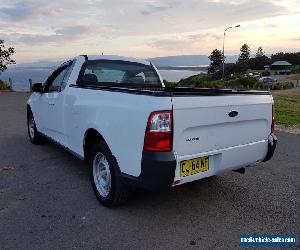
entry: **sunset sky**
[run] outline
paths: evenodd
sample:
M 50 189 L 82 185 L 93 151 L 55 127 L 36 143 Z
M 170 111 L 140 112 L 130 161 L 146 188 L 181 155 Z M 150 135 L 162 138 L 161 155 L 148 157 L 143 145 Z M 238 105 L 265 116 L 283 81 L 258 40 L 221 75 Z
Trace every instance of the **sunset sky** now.
M 19 62 L 29 62 L 41 60 L 54 60 L 67 58 L 80 54 L 95 54 L 99 53 L 124 55 L 142 58 L 171 55 L 208 54 L 215 48 L 222 49 L 222 38 L 224 29 L 229 26 L 240 24 L 242 27 L 228 31 L 226 42 L 226 54 L 238 54 L 241 44 L 249 43 L 253 54 L 259 45 L 269 54 L 281 51 L 300 51 L 300 0 L 271 0 L 173 0 L 88 0 L 84 1 L 64 0 L 30 0 L 26 1 L 6 0 L 0 0 L 0 39 L 4 39 L 6 44 L 16 48 L 16 54 L 15 59 Z

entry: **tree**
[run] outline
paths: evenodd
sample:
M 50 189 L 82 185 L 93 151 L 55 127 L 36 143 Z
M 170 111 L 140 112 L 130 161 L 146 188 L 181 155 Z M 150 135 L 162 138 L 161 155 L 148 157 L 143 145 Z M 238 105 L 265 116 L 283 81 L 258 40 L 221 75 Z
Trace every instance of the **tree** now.
M 238 59 L 238 63 L 241 63 L 247 65 L 249 61 L 250 57 L 250 48 L 247 44 L 243 44 L 240 50 L 241 52 Z
M 290 53 L 285 53 L 282 52 L 274 54 L 271 56 L 271 60 L 272 62 L 277 61 L 286 61 L 294 65 L 300 65 L 300 52 Z
M 209 58 L 211 62 L 209 67 L 208 69 L 208 73 L 212 73 L 213 74 L 218 71 L 223 63 L 223 61 L 225 58 L 223 55 L 222 51 L 217 49 L 214 49 L 211 53 L 209 57 L 207 58 Z
M 250 59 L 249 62 L 249 67 L 253 70 L 263 70 L 265 66 L 270 64 L 270 59 L 267 57 L 263 51 L 262 46 L 258 47 L 255 57 Z
M 15 64 L 15 60 L 13 60 L 12 61 L 11 56 L 15 54 L 15 49 L 11 47 L 7 48 L 5 47 L 4 42 L 3 40 L 0 40 L 0 71 L 2 71 L 2 72 L 7 69 L 7 65 L 11 64 Z
M 261 46 L 259 46 L 256 53 L 255 57 L 257 58 L 265 56 L 265 52 L 264 54 L 263 50 Z

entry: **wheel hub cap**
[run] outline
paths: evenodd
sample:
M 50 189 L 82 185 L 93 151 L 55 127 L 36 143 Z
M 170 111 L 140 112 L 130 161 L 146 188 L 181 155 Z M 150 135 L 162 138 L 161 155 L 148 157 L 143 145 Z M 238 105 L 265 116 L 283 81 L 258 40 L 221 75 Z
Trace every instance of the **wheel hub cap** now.
M 111 187 L 111 175 L 108 162 L 106 158 L 102 153 L 98 152 L 95 156 L 93 162 L 93 176 L 96 187 L 101 196 L 106 197 L 107 197 L 110 191 Z
M 29 133 L 31 138 L 34 138 L 34 133 L 35 133 L 34 129 L 35 125 L 33 117 L 30 117 L 28 127 L 29 125 Z

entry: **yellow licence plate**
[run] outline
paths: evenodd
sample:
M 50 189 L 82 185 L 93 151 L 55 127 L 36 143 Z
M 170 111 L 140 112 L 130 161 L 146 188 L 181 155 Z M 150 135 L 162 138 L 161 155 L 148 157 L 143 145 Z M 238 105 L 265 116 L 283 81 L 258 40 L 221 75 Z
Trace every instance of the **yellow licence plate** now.
M 189 160 L 181 161 L 180 164 L 180 175 L 181 177 L 185 177 L 196 174 L 202 172 L 208 171 L 209 169 L 209 158 L 207 155 L 206 157 L 202 157 Z

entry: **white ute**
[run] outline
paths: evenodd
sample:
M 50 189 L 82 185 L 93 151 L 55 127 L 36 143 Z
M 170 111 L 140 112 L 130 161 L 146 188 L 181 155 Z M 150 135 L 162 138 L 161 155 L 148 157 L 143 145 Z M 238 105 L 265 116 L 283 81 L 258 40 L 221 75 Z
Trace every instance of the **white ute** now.
M 218 174 L 224 171 L 234 170 L 244 173 L 244 168 L 259 162 L 269 160 L 273 155 L 277 140 L 273 133 L 274 129 L 273 99 L 270 93 L 265 91 L 245 91 L 187 88 L 166 88 L 157 70 L 150 62 L 118 56 L 89 56 L 83 55 L 66 62 L 53 72 L 44 84 L 38 83 L 32 86 L 33 93 L 27 102 L 27 120 L 29 137 L 32 143 L 38 144 L 46 137 L 79 157 L 88 161 L 91 167 L 91 182 L 96 195 L 102 204 L 109 206 L 116 205 L 126 200 L 134 187 L 152 189 L 167 188 Z

